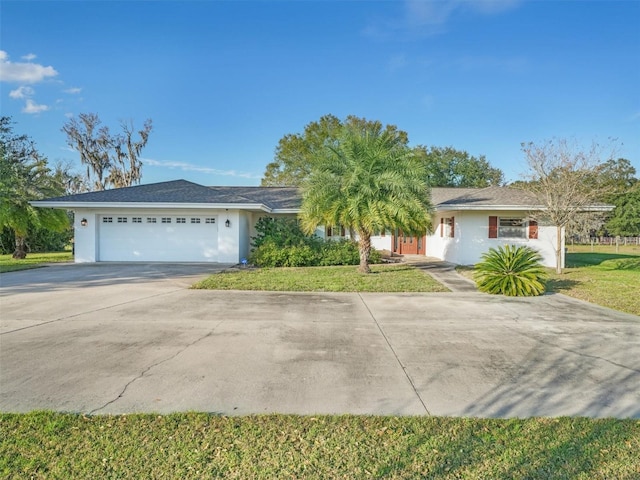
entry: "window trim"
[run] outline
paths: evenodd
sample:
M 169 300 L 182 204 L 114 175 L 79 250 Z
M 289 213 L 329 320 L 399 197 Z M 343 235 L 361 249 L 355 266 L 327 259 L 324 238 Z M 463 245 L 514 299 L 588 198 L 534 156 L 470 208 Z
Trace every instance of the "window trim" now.
M 511 240 L 534 240 L 538 239 L 539 225 L 537 221 L 530 218 L 524 217 L 506 216 L 502 217 L 498 216 L 489 216 L 488 233 L 488 238 Z M 514 228 L 521 228 L 522 235 L 518 236 L 506 235 L 501 235 L 501 229 Z M 510 220 L 514 221 L 518 220 L 522 223 L 522 227 L 501 225 L 501 220 Z

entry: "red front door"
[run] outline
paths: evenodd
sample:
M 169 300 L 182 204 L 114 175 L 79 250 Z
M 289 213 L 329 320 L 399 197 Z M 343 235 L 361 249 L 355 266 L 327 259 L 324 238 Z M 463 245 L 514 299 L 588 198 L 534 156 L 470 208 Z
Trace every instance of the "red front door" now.
M 426 236 L 419 237 L 406 235 L 401 231 L 395 231 L 393 238 L 393 252 L 400 254 L 419 254 L 424 255 L 426 252 Z

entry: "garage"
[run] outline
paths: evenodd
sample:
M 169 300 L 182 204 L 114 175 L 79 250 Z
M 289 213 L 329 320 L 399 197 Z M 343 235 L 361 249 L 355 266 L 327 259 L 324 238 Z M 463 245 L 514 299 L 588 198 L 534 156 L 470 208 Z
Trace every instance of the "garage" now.
M 217 220 L 215 216 L 205 216 L 160 214 L 100 214 L 98 221 L 98 261 L 155 261 L 178 262 L 218 262 L 218 241 Z

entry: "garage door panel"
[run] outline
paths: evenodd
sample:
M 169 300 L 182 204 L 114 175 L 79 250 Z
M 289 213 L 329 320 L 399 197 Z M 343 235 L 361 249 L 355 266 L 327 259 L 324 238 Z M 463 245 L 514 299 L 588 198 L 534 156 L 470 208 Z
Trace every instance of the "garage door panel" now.
M 217 235 L 217 225 L 211 217 L 187 217 L 185 223 L 176 223 L 176 218 L 185 218 L 172 216 L 144 217 L 129 217 L 123 222 L 124 217 L 108 216 L 103 216 L 100 221 L 99 232 L 99 261 L 158 261 L 213 262 L 218 260 Z M 197 218 L 200 223 L 191 223 L 190 218 Z M 148 220 L 155 218 L 155 223 Z M 206 218 L 209 218 L 209 223 L 205 223 Z M 167 222 L 162 224 L 162 218 Z

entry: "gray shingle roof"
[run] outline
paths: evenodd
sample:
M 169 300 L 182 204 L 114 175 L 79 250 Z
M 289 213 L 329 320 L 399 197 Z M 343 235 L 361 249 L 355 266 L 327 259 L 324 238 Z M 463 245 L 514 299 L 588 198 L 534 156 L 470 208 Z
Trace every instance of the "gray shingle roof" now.
M 300 208 L 301 198 L 297 188 L 289 187 L 247 187 L 219 186 L 209 187 L 183 180 L 172 181 L 71 195 L 47 199 L 48 202 L 111 203 L 185 203 L 208 204 L 261 204 L 273 209 L 283 209 Z
M 541 204 L 532 193 L 519 189 L 504 187 L 493 186 L 481 189 L 473 188 L 432 188 L 432 202 L 435 207 L 480 207 L 484 206 L 491 207 L 505 206 L 522 207 L 531 207 Z
M 287 210 L 295 212 L 300 209 L 302 197 L 300 189 L 293 187 L 278 187 L 204 186 L 184 180 L 171 181 L 102 191 L 84 193 L 31 202 L 37 206 L 55 207 L 58 203 L 61 209 L 83 205 L 141 203 L 190 204 L 233 205 L 264 209 L 268 211 Z M 532 193 L 514 188 L 494 186 L 480 189 L 474 188 L 431 188 L 431 203 L 437 210 L 451 210 L 464 209 L 477 210 L 506 209 L 523 210 L 541 208 L 540 204 Z M 611 211 L 613 205 L 595 204 L 584 208 L 602 211 Z

